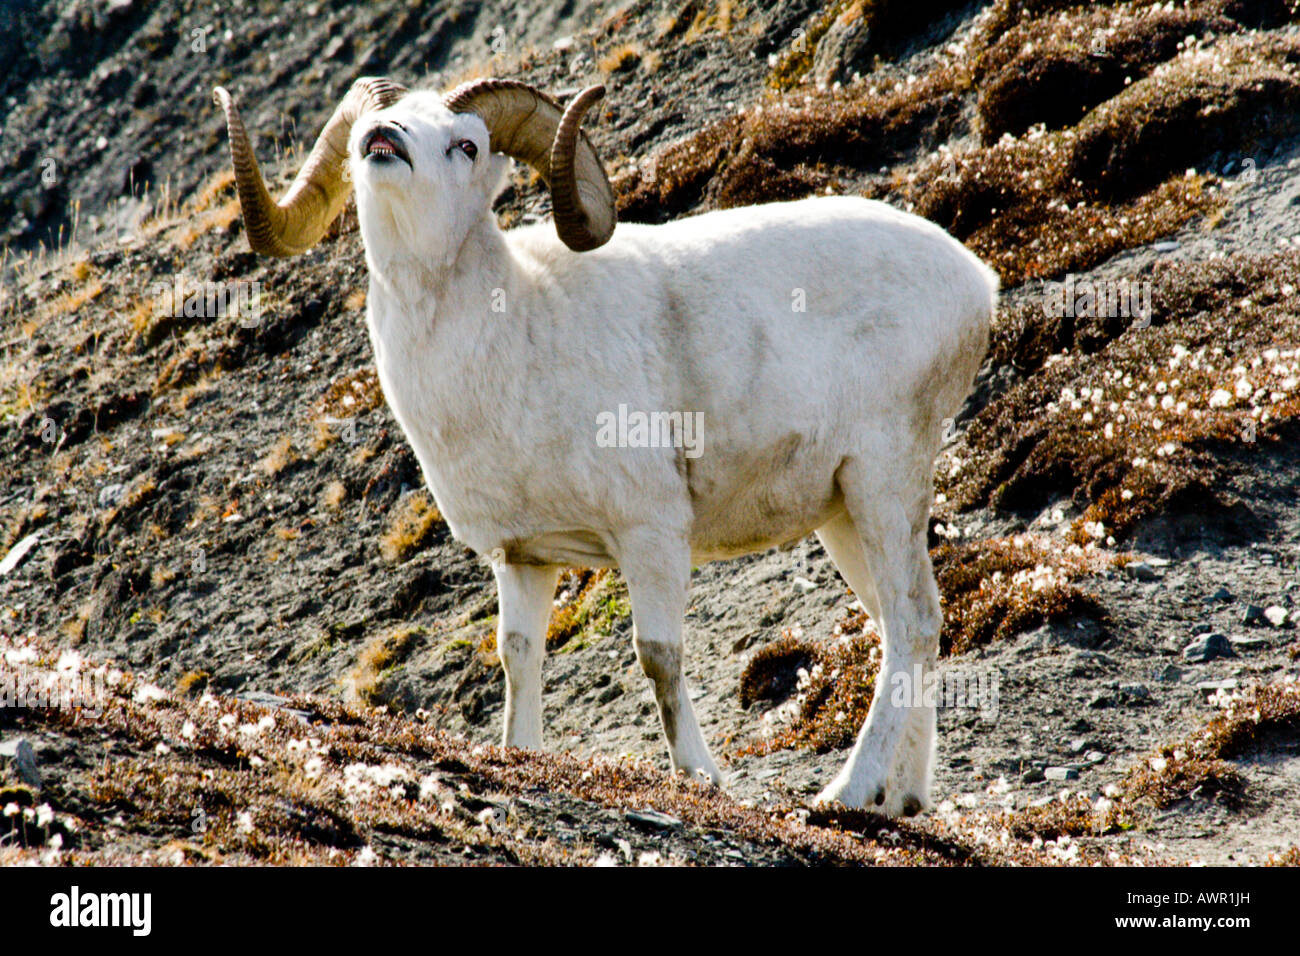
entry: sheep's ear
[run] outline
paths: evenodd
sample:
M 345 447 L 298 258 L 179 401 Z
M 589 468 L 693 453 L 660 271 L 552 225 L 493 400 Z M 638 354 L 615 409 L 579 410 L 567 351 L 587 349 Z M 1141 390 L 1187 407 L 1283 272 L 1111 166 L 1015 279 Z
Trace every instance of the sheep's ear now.
M 514 80 L 483 78 L 462 84 L 444 97 L 444 104 L 454 112 L 478 114 L 489 131 L 491 147 L 533 167 L 546 181 L 551 191 L 554 223 L 560 239 L 574 251 L 589 251 L 610 240 L 617 220 L 615 199 L 601 160 L 580 125 L 586 111 L 604 96 L 604 86 L 592 86 L 579 93 L 566 107 L 530 85 Z
M 489 152 L 485 174 L 485 178 L 489 185 L 489 196 L 494 201 L 505 189 L 509 183 L 511 167 L 511 160 L 504 154 Z

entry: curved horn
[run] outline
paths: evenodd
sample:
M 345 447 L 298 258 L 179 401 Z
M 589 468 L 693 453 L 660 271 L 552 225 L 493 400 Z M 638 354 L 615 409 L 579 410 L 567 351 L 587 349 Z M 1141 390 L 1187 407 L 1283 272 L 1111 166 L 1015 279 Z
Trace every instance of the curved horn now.
M 219 86 L 213 90 L 214 101 L 225 114 L 238 195 L 251 248 L 258 253 L 280 257 L 294 256 L 313 247 L 344 207 L 350 188 L 345 178 L 348 138 L 353 124 L 363 113 L 391 105 L 406 93 L 405 88 L 384 78 L 361 78 L 356 80 L 325 126 L 285 196 L 277 203 L 270 198 L 246 131 L 229 91 Z
M 489 131 L 492 149 L 529 164 L 545 179 L 552 194 L 555 225 L 560 239 L 573 251 L 588 251 L 604 244 L 612 236 L 617 220 L 614 195 L 597 152 L 579 126 L 586 111 L 604 96 L 604 86 L 593 86 L 579 93 L 565 110 L 550 96 L 520 81 L 489 78 L 463 83 L 444 97 L 444 104 L 454 112 L 473 112 L 483 120 Z

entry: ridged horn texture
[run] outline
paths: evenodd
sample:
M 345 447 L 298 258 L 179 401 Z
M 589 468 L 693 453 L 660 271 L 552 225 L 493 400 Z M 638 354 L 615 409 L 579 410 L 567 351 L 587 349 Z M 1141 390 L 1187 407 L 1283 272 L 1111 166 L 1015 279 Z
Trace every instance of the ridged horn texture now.
M 617 220 L 615 198 L 600 158 L 580 125 L 585 112 L 604 96 L 604 86 L 594 86 L 579 92 L 566 109 L 546 94 L 520 81 L 489 78 L 463 83 L 444 97 L 444 104 L 454 112 L 471 112 L 479 116 L 488 128 L 491 149 L 530 165 L 545 179 L 552 195 L 554 220 L 558 236 L 568 247 L 578 252 L 593 250 L 611 239 Z
M 352 126 L 362 114 L 394 104 L 406 93 L 405 87 L 383 78 L 366 77 L 356 80 L 323 129 L 312 150 L 284 197 L 277 203 L 271 199 L 245 129 L 230 92 L 220 86 L 213 90 L 214 101 L 225 114 L 237 190 L 250 247 L 258 253 L 285 258 L 305 252 L 317 243 L 345 205 L 351 187 L 345 178 L 348 140 Z

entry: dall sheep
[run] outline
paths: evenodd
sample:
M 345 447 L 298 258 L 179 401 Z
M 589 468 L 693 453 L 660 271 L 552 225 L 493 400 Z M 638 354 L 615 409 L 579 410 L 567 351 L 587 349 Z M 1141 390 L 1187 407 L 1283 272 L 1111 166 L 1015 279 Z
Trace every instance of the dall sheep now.
M 367 77 L 356 82 L 329 121 L 283 201 L 270 199 L 231 96 L 219 88 L 251 248 L 276 257 L 298 254 L 318 242 L 353 188 L 369 274 L 367 321 L 383 393 L 415 452 L 439 509 L 456 538 L 490 560 L 499 590 L 497 645 L 506 676 L 504 745 L 541 748 L 544 642 L 559 570 L 565 566 L 620 567 L 630 593 L 635 654 L 653 686 L 673 768 L 718 784 L 724 780 L 698 726 L 684 678 L 682 631 L 692 564 L 743 555 L 815 534 L 884 634 L 879 688 L 900 675 L 929 677 L 936 663 L 942 609 L 927 549 L 933 466 L 944 425 L 967 395 L 987 347 L 998 280 L 975 255 L 930 222 L 871 200 L 826 197 L 713 212 L 661 225 L 616 224 L 614 193 L 580 121 L 604 88 L 586 88 L 566 107 L 521 81 L 472 80 L 443 96 Z M 894 815 L 916 813 L 929 799 L 935 716 L 930 694 L 905 707 L 880 693 L 843 768 L 818 798 Z M 491 205 L 507 179 L 508 156 L 530 164 L 549 185 L 555 221 L 501 231 Z M 597 442 L 597 427 L 619 409 L 698 416 L 701 444 L 690 455 L 680 442 Z

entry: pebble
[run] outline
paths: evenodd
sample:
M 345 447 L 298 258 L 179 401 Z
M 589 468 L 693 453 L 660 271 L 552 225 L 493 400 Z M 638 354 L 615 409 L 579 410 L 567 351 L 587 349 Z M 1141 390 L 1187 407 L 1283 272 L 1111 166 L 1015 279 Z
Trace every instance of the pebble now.
M 1288 616 L 1288 611 L 1284 608 L 1277 605 L 1273 605 L 1264 610 L 1263 615 L 1270 625 L 1280 628 L 1287 622 Z
M 1207 696 L 1211 696 L 1220 691 L 1230 691 L 1235 690 L 1238 686 L 1238 682 L 1236 679 L 1228 678 L 1229 679 L 1204 681 L 1196 683 L 1197 691 Z
M 654 829 L 671 829 L 682 825 L 682 821 L 676 817 L 654 810 L 629 810 L 624 815 L 626 820 L 630 823 Z
M 1151 697 L 1151 693 L 1145 685 L 1138 683 L 1124 684 L 1119 686 L 1119 691 L 1122 696 L 1128 699 L 1136 701 L 1149 701 Z
M 1078 770 L 1072 767 L 1047 767 L 1043 772 L 1046 780 L 1053 781 L 1067 781 L 1077 779 L 1079 775 Z
M 801 576 L 797 576 L 792 579 L 792 584 L 796 591 L 802 594 L 809 593 L 817 588 L 817 584 L 806 578 Z
M 1183 672 L 1181 668 L 1171 664 L 1167 664 L 1155 673 L 1154 679 L 1164 682 L 1177 682 L 1182 678 Z
M 1242 622 L 1247 625 L 1252 625 L 1260 623 L 1264 620 L 1264 608 L 1254 604 L 1248 604 L 1245 608 L 1242 615 Z
M 1218 601 L 1225 602 L 1230 602 L 1234 600 L 1233 594 L 1226 587 L 1220 587 L 1211 595 L 1205 599 L 1206 604 Z
M 1251 651 L 1265 649 L 1272 646 L 1272 640 L 1265 637 L 1233 637 L 1230 639 L 1232 647 L 1236 650 Z
M 1183 656 L 1187 661 L 1195 663 L 1204 663 L 1219 657 L 1236 657 L 1230 641 L 1221 633 L 1212 633 L 1204 636 L 1186 646 L 1183 651 Z
M 1130 564 L 1125 566 L 1124 570 L 1128 575 L 1136 580 L 1143 581 L 1153 581 L 1158 580 L 1160 576 L 1154 567 L 1148 562 L 1143 561 Z
M 110 508 L 119 504 L 125 491 L 125 485 L 118 483 L 106 485 L 100 489 L 98 496 L 98 503 L 101 508 Z

